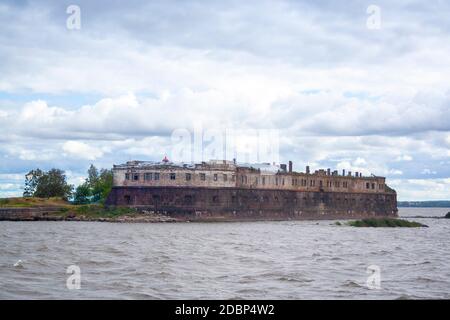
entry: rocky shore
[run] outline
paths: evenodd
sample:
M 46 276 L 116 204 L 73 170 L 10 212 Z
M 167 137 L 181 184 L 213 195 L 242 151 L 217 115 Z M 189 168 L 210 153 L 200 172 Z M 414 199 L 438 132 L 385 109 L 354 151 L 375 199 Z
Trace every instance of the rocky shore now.
M 0 221 L 89 221 L 133 223 L 131 222 L 142 223 L 171 222 L 184 221 L 179 219 L 149 212 L 137 212 L 130 214 L 123 214 L 115 216 L 110 216 L 106 213 L 105 216 L 71 212 L 65 207 L 43 207 L 21 208 L 14 208 L 2 207 L 0 210 Z

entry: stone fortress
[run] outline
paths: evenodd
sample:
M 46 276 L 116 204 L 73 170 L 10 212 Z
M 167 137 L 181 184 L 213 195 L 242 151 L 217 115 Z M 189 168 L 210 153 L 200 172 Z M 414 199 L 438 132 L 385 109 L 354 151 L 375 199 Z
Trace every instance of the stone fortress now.
M 267 163 L 257 164 L 247 164 L 224 160 L 214 160 L 193 164 L 171 162 L 165 157 L 161 162 L 133 161 L 113 167 L 114 187 L 106 203 L 113 206 L 131 206 L 173 216 L 183 216 L 190 219 L 259 220 L 310 219 L 345 218 L 383 216 L 397 216 L 396 192 L 386 185 L 384 177 L 372 176 L 368 177 L 356 172 L 341 172 L 321 169 L 312 173 L 307 165 L 305 172 L 293 172 L 292 163 L 276 165 Z

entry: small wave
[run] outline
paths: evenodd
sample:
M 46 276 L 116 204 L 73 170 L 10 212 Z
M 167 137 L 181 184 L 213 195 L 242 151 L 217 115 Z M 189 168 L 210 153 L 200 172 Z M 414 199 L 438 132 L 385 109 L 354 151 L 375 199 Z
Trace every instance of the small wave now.
M 303 283 L 307 283 L 312 282 L 315 280 L 309 279 L 302 279 L 293 277 L 283 276 L 276 279 L 279 281 L 294 282 Z
M 365 288 L 365 286 L 358 283 L 352 280 L 347 280 L 349 281 L 345 281 L 344 284 L 342 284 L 343 287 L 356 288 Z
M 18 260 L 13 266 L 16 268 L 20 268 L 18 269 L 24 268 L 24 262 L 22 260 Z

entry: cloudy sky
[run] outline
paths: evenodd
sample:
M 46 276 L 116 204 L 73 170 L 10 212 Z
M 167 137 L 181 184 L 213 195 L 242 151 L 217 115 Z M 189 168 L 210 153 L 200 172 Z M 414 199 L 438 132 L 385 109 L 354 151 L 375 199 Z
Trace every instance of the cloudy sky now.
M 330 167 L 386 176 L 390 185 L 396 189 L 400 200 L 423 200 L 450 199 L 450 18 L 450 2 L 445 0 L 415 1 L 269 1 L 265 0 L 245 1 L 1 1 L 0 6 L 0 197 L 20 195 L 25 172 L 35 168 L 49 169 L 53 167 L 64 168 L 73 184 L 81 182 L 90 163 L 106 168 L 132 159 L 158 160 L 170 152 L 172 131 L 182 128 L 190 130 L 197 124 L 206 129 L 238 129 L 279 130 L 280 161 L 294 160 L 294 169 L 303 171 L 307 163 L 314 169 Z M 67 28 L 67 7 L 73 4 L 80 7 L 81 29 Z M 373 28 L 373 11 L 367 9 L 372 3 L 381 9 L 379 28 Z

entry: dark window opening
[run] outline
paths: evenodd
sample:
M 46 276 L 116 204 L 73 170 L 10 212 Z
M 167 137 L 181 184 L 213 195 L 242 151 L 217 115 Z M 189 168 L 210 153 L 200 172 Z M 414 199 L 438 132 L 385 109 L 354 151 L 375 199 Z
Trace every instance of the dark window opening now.
M 185 195 L 184 199 L 184 203 L 188 205 L 194 204 L 193 203 L 193 196 L 191 195 Z
M 176 178 L 176 174 L 174 173 L 170 173 L 170 180 L 175 180 Z

